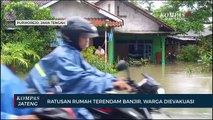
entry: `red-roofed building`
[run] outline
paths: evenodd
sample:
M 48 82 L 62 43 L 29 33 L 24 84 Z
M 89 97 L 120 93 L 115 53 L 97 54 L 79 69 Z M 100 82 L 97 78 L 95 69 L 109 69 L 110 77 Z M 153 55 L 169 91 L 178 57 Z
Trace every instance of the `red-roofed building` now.
M 166 36 L 175 33 L 174 29 L 168 25 L 151 15 L 142 9 L 131 3 L 126 0 L 122 0 L 100 1 L 93 4 L 88 2 L 84 0 L 75 0 L 77 1 L 72 0 L 68 1 L 58 0 L 48 0 L 44 1 L 33 1 L 37 4 L 42 8 L 46 8 L 47 7 L 51 8 L 51 13 L 53 17 L 66 19 L 73 16 L 80 16 L 85 18 L 89 20 L 93 24 L 98 27 L 100 37 L 92 39 L 90 43 L 96 47 L 99 45 L 104 46 L 104 35 L 106 23 L 107 23 L 108 40 L 109 46 L 108 45 L 109 51 L 108 50 L 109 57 L 109 62 L 113 63 L 118 57 L 122 59 L 128 60 L 129 57 L 144 58 L 149 58 L 153 63 L 157 63 L 159 61 L 165 64 L 165 40 Z

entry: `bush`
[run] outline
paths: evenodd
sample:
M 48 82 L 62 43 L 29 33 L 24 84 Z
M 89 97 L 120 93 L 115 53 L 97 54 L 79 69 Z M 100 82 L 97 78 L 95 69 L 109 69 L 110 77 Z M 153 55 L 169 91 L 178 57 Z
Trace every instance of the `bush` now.
M 25 72 L 32 68 L 34 65 L 39 59 L 41 57 L 45 56 L 49 51 L 48 52 L 48 47 L 53 40 L 54 42 L 55 34 L 55 30 L 54 26 L 10 26 L 16 29 L 17 30 L 13 33 L 6 33 L 6 29 L 10 24 L 7 23 L 5 17 L 10 14 L 15 15 L 17 20 L 54 20 L 55 18 L 51 16 L 51 12 L 49 8 L 46 8 L 40 9 L 38 5 L 35 4 L 31 1 L 26 2 L 20 1 L 14 1 L 9 4 L 2 6 L 1 13 L 1 20 L 2 22 L 1 27 L 2 25 L 1 34 L 2 34 L 1 39 L 2 48 L 1 59 L 2 62 L 9 66 L 14 66 L 11 68 L 15 68 L 14 71 Z
M 203 70 L 210 71 L 212 70 L 212 36 L 207 37 L 203 38 L 202 38 L 200 42 L 200 48 L 199 53 L 202 63 L 204 66 L 203 65 Z
M 179 54 L 178 53 L 177 58 L 179 61 L 188 62 L 195 62 L 199 59 L 199 55 L 198 50 L 199 52 L 199 47 L 195 45 L 186 45 L 188 46 L 184 46 L 181 50 Z
M 103 57 L 96 55 L 93 54 L 95 49 L 95 47 L 93 46 L 90 47 L 82 51 L 82 55 L 89 64 L 95 67 L 101 71 L 113 74 L 117 72 L 114 65 L 110 64 L 109 63 L 105 64 L 105 61 Z
M 25 43 L 18 42 L 16 43 L 5 43 L 7 44 L 1 43 L 2 46 L 1 61 L 2 62 L 5 64 L 9 65 L 9 67 L 13 70 L 15 71 L 13 72 L 17 72 L 16 69 L 17 71 L 17 66 L 22 67 L 28 68 L 30 64 L 30 59 L 29 61 L 28 57 L 32 57 L 33 60 L 38 60 L 39 58 L 39 56 L 33 51 L 27 48 Z

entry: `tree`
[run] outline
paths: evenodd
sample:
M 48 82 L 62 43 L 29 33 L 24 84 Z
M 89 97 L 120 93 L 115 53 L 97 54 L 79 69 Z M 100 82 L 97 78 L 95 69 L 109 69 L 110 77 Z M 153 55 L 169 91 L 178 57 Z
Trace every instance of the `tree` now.
M 15 28 L 18 28 L 18 32 L 14 35 L 15 34 L 9 34 L 8 38 L 11 38 L 11 40 L 16 41 L 23 41 L 22 38 L 21 38 L 17 36 L 23 36 L 24 40 L 26 40 L 30 43 L 28 43 L 29 47 L 41 56 L 45 56 L 43 55 L 47 54 L 47 46 L 53 41 L 55 36 L 55 32 L 54 27 L 50 26 L 26 26 L 16 27 L 15 25 Z M 13 14 L 15 15 L 17 20 L 51 20 L 55 19 L 51 16 L 51 12 L 49 8 L 39 9 L 39 6 L 35 4 L 32 2 L 25 2 L 25 3 L 21 1 L 22 2 L 12 2 L 5 7 L 5 12 L 9 14 Z
M 42 57 L 48 53 L 48 47 L 55 37 L 55 28 L 52 26 L 12 26 L 16 29 L 15 33 L 6 33 L 6 26 L 7 24 L 5 19 L 7 14 L 8 15 L 15 15 L 15 16 L 17 20 L 54 20 L 54 17 L 51 16 L 51 12 L 49 8 L 46 8 L 40 9 L 39 6 L 30 1 L 20 1 L 16 2 L 12 2 L 1 9 L 1 12 L 6 14 L 1 14 L 1 20 L 4 22 L 2 23 L 3 29 L 0 31 L 3 33 L 1 42 L 2 46 L 2 50 L 4 50 L 1 55 L 2 56 L 1 60 L 5 63 L 9 65 L 15 65 L 16 68 L 21 68 L 18 70 L 23 72 L 29 69 L 37 62 L 39 57 Z
M 5 64 L 6 64 L 10 66 L 10 68 L 12 68 L 14 72 L 17 72 L 17 67 L 24 67 L 28 68 L 30 64 L 30 59 L 29 61 L 28 57 L 32 57 L 32 59 L 37 60 L 39 59 L 39 56 L 33 51 L 26 47 L 26 44 L 22 42 L 18 42 L 14 43 L 9 42 L 5 44 L 4 43 L 0 44 L 2 45 L 1 56 L 1 61 Z
M 148 11 L 150 13 L 154 12 L 153 11 L 154 4 L 153 6 L 154 2 L 153 1 L 145 0 L 143 1 L 141 1 L 140 4 L 145 4 L 146 6 L 144 9 Z
M 212 48 L 213 50 L 212 43 L 212 35 L 208 35 L 210 36 L 202 37 L 200 43 L 200 47 L 199 54 L 203 64 L 204 65 L 204 69 L 202 70 L 211 71 L 212 69 Z
M 137 0 L 130 0 L 130 2 L 136 5 L 140 4 L 139 3 L 139 1 Z
M 130 0 L 130 2 L 141 8 L 145 10 L 150 13 L 152 13 L 154 5 L 153 7 L 153 4 L 154 2 L 153 1 L 145 0 Z M 142 4 L 146 6 L 147 7 L 143 7 L 143 8 L 141 6 Z
M 4 39 L 6 36 L 5 37 L 5 32 L 4 32 L 6 27 L 5 24 L 6 26 L 5 22 L 6 24 L 5 13 L 5 9 L 4 11 L 5 5 L 1 5 L 1 41 L 3 37 Z
M 208 23 L 210 22 L 209 17 L 212 17 L 212 1 L 206 0 L 201 1 L 193 0 L 181 1 L 169 0 L 171 1 L 167 1 L 163 6 L 158 9 L 154 10 L 154 16 L 162 20 L 173 27 L 178 31 L 182 32 L 186 32 L 190 30 L 192 30 L 196 32 L 200 32 L 203 31 L 205 22 L 206 23 Z M 171 17 L 171 13 L 173 13 L 173 16 L 175 12 L 177 17 Z M 187 10 L 188 11 L 184 11 L 183 8 L 186 8 Z M 181 14 L 182 15 L 177 15 L 177 13 Z M 169 17 L 167 16 L 170 15 Z

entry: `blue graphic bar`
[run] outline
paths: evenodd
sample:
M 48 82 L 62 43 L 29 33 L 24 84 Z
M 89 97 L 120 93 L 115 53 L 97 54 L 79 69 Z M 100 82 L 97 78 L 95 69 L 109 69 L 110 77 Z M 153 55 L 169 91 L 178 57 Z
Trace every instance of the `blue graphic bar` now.
M 51 108 L 60 107 L 109 107 L 107 108 L 116 107 L 151 107 L 172 108 L 212 108 L 213 106 L 213 94 L 151 94 L 147 95 L 141 94 L 15 94 L 14 97 L 14 106 L 18 108 L 24 108 L 45 107 Z

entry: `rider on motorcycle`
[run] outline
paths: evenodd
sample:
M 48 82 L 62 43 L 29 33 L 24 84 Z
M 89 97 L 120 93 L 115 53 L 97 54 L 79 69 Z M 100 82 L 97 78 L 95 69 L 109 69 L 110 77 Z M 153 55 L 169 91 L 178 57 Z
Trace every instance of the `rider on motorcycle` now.
M 30 94 L 37 92 L 34 90 L 29 90 L 25 81 L 21 80 L 9 69 L 5 66 L 6 65 L 1 64 L 1 118 L 4 119 L 26 119 L 30 120 L 31 119 L 54 119 L 52 120 L 58 119 L 62 119 L 66 120 L 75 119 L 75 116 L 72 109 L 56 108 L 50 108 L 52 109 L 46 108 L 15 108 L 14 105 L 14 94 L 25 94 L 32 93 Z
M 32 109 L 27 108 L 25 109 L 14 108 L 14 94 L 21 94 L 26 92 L 27 91 L 27 87 L 25 82 L 21 80 L 9 69 L 5 66 L 6 65 L 1 64 L 1 118 L 4 119 L 10 119 L 14 118 L 15 119 L 25 119 L 23 118 L 30 119 L 34 119 L 38 118 L 38 117 L 34 115 L 29 115 L 32 113 Z
M 131 87 L 124 81 L 124 78 L 117 78 L 110 74 L 99 71 L 99 70 L 87 63 L 81 55 L 81 50 L 85 48 L 89 38 L 97 37 L 98 33 L 97 28 L 90 23 L 86 20 L 82 18 L 77 17 L 73 17 L 68 21 L 66 26 L 61 27 L 61 33 L 63 41 L 63 45 L 59 46 L 49 54 L 40 60 L 30 72 L 26 80 L 29 84 L 29 88 L 35 88 L 35 85 L 33 83 L 33 79 L 37 81 L 46 92 L 52 92 L 52 87 L 49 86 L 48 81 L 51 75 L 56 75 L 59 80 L 59 84 L 57 85 L 61 87 L 63 93 L 74 94 L 95 94 L 104 93 L 104 91 L 109 90 L 113 88 L 118 88 L 121 90 L 126 90 L 130 91 Z M 75 109 L 77 118 L 93 119 L 93 117 L 86 109 L 82 108 Z

